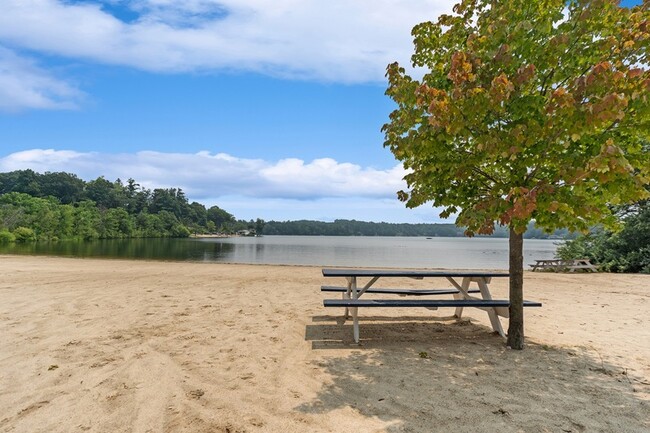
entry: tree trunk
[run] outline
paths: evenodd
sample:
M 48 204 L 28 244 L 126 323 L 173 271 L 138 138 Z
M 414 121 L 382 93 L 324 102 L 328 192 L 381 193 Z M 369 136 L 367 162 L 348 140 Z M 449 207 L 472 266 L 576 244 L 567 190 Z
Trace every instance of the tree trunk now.
M 510 301 L 509 312 L 509 325 L 507 339 L 507 346 L 513 349 L 521 350 L 524 346 L 524 325 L 523 302 L 523 233 L 519 234 L 510 226 L 509 243 L 509 271 L 510 275 L 509 284 L 509 297 Z

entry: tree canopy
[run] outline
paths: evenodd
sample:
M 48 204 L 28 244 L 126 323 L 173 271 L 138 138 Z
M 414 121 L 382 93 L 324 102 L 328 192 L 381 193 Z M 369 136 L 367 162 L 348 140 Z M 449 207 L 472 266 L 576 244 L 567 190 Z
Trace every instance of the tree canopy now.
M 195 202 L 190 203 L 181 188 L 156 188 L 152 191 L 142 187 L 133 179 L 128 179 L 126 186 L 119 178 L 112 182 L 101 176 L 86 183 L 73 174 L 61 172 L 40 174 L 29 169 L 0 174 L 0 242 L 64 239 L 100 239 L 146 237 L 186 237 L 193 233 L 211 233 L 218 232 L 233 233 L 239 230 L 256 228 L 260 232 L 265 221 L 241 221 L 217 206 L 208 209 L 202 204 Z
M 467 235 L 493 232 L 496 223 L 510 227 L 510 323 L 507 345 L 519 349 L 523 347 L 523 292 L 522 234 L 531 219 L 547 231 L 562 228 L 585 231 L 597 222 L 611 228 L 617 224 L 610 205 L 635 201 L 648 195 L 644 187 L 650 180 L 650 157 L 643 147 L 650 135 L 650 74 L 647 67 L 650 40 L 649 1 L 633 8 L 621 8 L 615 0 L 463 0 L 453 8 L 453 14 L 441 15 L 436 22 L 424 22 L 413 28 L 414 43 L 413 66 L 425 70 L 421 79 L 413 79 L 397 62 L 388 66 L 388 95 L 398 104 L 384 128 L 386 145 L 407 170 L 407 189 L 397 194 L 410 208 L 429 202 L 443 209 L 441 217 L 456 215 L 456 223 L 467 228 Z
M 399 105 L 384 128 L 386 145 L 410 172 L 406 177 L 409 190 L 398 195 L 411 208 L 430 201 L 443 208 L 444 217 L 457 214 L 457 224 L 468 227 L 468 233 L 491 233 L 495 222 L 523 231 L 532 218 L 543 228 L 585 230 L 595 223 L 615 224 L 607 205 L 634 200 L 647 193 L 642 186 L 648 182 L 650 159 L 641 146 L 650 133 L 648 92 L 650 77 L 646 68 L 649 42 L 648 1 L 634 9 L 620 8 L 615 1 L 512 0 L 506 1 L 466 0 L 455 6 L 453 15 L 442 15 L 436 23 L 426 21 L 413 29 L 415 49 L 413 64 L 428 70 L 421 80 L 412 79 L 396 62 L 388 67 L 389 88 L 386 93 Z

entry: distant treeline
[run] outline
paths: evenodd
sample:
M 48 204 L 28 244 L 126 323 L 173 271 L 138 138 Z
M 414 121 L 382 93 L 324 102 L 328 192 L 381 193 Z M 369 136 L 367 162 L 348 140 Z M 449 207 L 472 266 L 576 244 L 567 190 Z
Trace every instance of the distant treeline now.
M 302 235 L 357 236 L 409 236 L 432 237 L 464 237 L 464 229 L 453 224 L 408 224 L 404 223 L 368 222 L 342 219 L 331 222 L 325 222 L 306 220 L 279 222 L 275 221 L 265 222 L 263 234 L 268 235 Z M 531 224 L 525 235 L 526 238 L 535 238 L 540 239 L 555 238 L 566 238 L 569 234 L 567 230 L 560 230 L 548 235 Z M 498 226 L 493 237 L 508 237 L 508 229 Z
M 63 239 L 99 239 L 145 237 L 186 237 L 193 233 L 235 232 L 239 230 L 256 229 L 261 230 L 263 221 L 239 221 L 231 214 L 217 206 L 208 208 L 196 202 L 190 203 L 180 188 L 159 188 L 151 190 L 141 187 L 133 178 L 124 183 L 119 179 L 112 182 L 102 177 L 86 182 L 72 174 L 60 172 L 40 174 L 30 170 L 21 170 L 0 174 L 0 242 Z
M 379 222 L 369 222 L 339 219 L 332 222 L 326 222 L 307 220 L 288 221 L 282 222 L 270 221 L 265 224 L 263 234 L 268 235 L 316 235 L 339 236 L 435 236 L 454 237 L 463 235 L 463 230 L 452 224 L 404 224 Z

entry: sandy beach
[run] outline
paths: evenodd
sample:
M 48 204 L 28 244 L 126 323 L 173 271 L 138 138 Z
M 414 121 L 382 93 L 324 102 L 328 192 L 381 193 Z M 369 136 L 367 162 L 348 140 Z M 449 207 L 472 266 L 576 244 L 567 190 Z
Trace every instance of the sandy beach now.
M 467 309 L 461 322 L 452 318 L 453 310 L 383 309 L 361 312 L 361 345 L 353 345 L 351 325 L 336 323 L 341 311 L 323 308 L 322 299 L 335 296 L 319 292 L 320 284 L 343 284 L 323 278 L 319 267 L 244 265 L 0 256 L 0 432 L 192 432 L 196 433 L 291 432 L 650 432 L 650 275 L 525 273 L 525 298 L 543 302 L 544 306 L 526 311 L 527 348 L 521 352 L 507 349 L 502 338 L 491 331 L 486 313 Z M 391 281 L 389 287 L 449 287 L 442 281 Z M 495 297 L 507 297 L 507 279 L 495 279 L 490 287 Z

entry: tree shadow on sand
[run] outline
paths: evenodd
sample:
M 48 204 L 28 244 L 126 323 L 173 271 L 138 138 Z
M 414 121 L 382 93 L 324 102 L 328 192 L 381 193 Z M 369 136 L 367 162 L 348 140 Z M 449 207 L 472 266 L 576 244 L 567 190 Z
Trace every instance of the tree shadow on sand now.
M 456 431 L 479 432 L 635 432 L 650 431 L 650 405 L 647 398 L 650 387 L 642 378 L 629 377 L 626 367 L 604 363 L 596 353 L 586 348 L 563 348 L 540 345 L 529 339 L 524 351 L 514 351 L 506 348 L 504 340 L 488 328 L 468 321 L 449 321 L 450 318 L 412 317 L 393 318 L 368 315 L 361 320 L 361 345 L 353 344 L 351 325 L 341 325 L 334 316 L 317 316 L 306 330 L 306 339 L 312 342 L 313 350 L 324 350 L 327 354 L 316 365 L 331 377 L 313 401 L 300 405 L 297 410 L 306 413 L 321 414 L 349 408 L 360 415 L 384 425 L 387 432 L 431 432 Z

